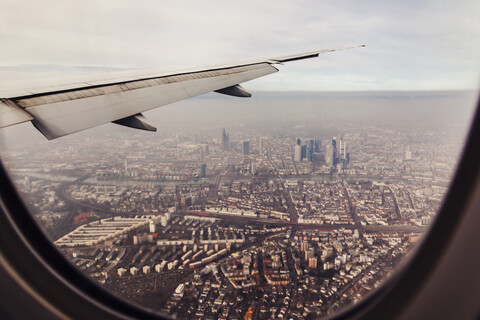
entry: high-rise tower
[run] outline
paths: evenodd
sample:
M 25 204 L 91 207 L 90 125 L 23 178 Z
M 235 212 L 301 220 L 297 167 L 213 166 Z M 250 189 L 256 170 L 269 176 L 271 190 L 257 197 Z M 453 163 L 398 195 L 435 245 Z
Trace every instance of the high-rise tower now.
M 244 155 L 248 155 L 249 153 L 250 146 L 249 141 L 244 141 L 243 144 L 243 153 Z
M 307 158 L 307 147 L 306 145 L 302 145 L 301 148 L 301 158 L 302 160 L 306 158 Z
M 334 157 L 333 146 L 332 144 L 328 144 L 326 148 L 325 157 L 325 161 L 327 166 L 333 166 L 334 160 L 333 161 Z
M 294 150 L 294 161 L 297 162 L 301 162 L 302 158 L 301 157 L 301 146 L 299 145 L 295 145 Z
M 226 132 L 224 128 L 223 127 L 222 134 L 222 148 L 224 151 L 228 151 L 229 149 L 229 136 Z

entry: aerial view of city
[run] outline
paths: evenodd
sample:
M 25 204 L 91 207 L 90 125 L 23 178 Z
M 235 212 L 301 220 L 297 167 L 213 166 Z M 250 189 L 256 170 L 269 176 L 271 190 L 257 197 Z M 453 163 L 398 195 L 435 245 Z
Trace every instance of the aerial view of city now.
M 155 133 L 137 131 L 112 124 L 49 142 L 37 135 L 25 140 L 3 131 L 2 159 L 35 218 L 61 252 L 88 277 L 126 300 L 180 319 L 307 319 L 328 316 L 359 301 L 382 284 L 422 238 L 440 208 L 461 151 L 470 113 L 464 102 L 475 95 L 470 92 L 359 92 L 355 93 L 261 93 L 247 103 L 211 94 L 157 110 L 151 115 L 159 130 Z

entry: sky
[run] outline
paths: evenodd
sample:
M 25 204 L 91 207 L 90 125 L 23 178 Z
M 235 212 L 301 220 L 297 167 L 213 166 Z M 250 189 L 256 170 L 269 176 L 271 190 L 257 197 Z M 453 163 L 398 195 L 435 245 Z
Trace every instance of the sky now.
M 216 1 L 212 0 L 196 1 L 121 0 L 85 1 L 50 0 L 46 1 L 1 0 L 0 5 L 0 85 L 12 81 L 20 87 L 28 79 L 58 74 L 94 72 L 99 70 L 138 69 L 184 70 L 194 66 L 209 66 L 261 57 L 270 57 L 325 48 L 366 43 L 366 47 L 324 54 L 318 58 L 289 63 L 279 67 L 281 72 L 244 84 L 249 91 L 268 91 L 433 90 L 479 89 L 480 74 L 480 1 L 369 1 L 365 0 L 349 1 L 282 1 Z

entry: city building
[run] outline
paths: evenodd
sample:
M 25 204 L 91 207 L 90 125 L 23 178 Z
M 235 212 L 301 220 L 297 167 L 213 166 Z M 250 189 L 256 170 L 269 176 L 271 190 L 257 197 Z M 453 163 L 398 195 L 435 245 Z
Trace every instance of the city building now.
M 98 194 L 102 194 L 115 193 L 117 190 L 117 186 L 113 185 L 101 184 L 96 186 L 95 187 L 95 192 Z
M 251 172 L 254 176 L 255 175 L 258 173 L 258 168 L 256 164 L 256 162 L 252 162 L 251 165 Z
M 294 161 L 297 162 L 301 162 L 302 159 L 301 154 L 301 146 L 297 144 L 296 146 L 295 144 L 294 151 Z
M 156 225 L 154 221 L 150 220 L 149 225 L 149 230 L 151 233 L 155 233 L 156 231 Z
M 222 131 L 222 147 L 223 151 L 229 151 L 229 136 L 226 132 L 224 128 Z
M 307 161 L 312 162 L 313 160 L 313 149 L 314 151 L 313 147 L 309 147 L 308 149 L 307 147 L 306 157 Z
M 244 141 L 243 144 L 243 153 L 244 155 L 248 155 L 249 153 L 250 148 L 250 144 L 249 141 Z
M 326 148 L 325 157 L 325 159 L 326 165 L 330 167 L 333 166 L 334 162 L 334 148 L 332 144 L 328 144 Z
M 118 270 L 117 268 L 117 273 L 119 277 L 122 277 L 124 274 L 125 276 L 126 270 L 125 268 L 119 268 Z
M 307 158 L 307 147 L 306 145 L 302 145 L 301 148 L 301 158 L 302 160 Z
M 265 147 L 264 145 L 265 141 L 263 137 L 260 137 L 259 140 L 259 154 L 262 155 L 264 154 L 264 147 Z
M 408 145 L 405 152 L 405 160 L 410 160 L 412 159 L 412 155 L 410 150 L 410 146 Z
M 162 215 L 161 218 L 161 223 L 162 227 L 163 227 L 167 226 L 168 222 L 168 219 L 166 215 Z

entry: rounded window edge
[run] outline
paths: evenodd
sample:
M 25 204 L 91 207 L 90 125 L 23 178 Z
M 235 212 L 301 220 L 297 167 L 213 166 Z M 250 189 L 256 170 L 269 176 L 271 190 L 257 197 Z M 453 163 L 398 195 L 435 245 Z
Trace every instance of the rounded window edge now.
M 126 318 L 145 319 L 170 319 L 156 311 L 135 305 L 107 291 L 76 269 L 45 235 L 29 212 L 16 190 L 5 169 L 4 165 L 0 161 L 0 268 L 5 270 L 13 281 L 35 300 L 61 318 L 86 318 L 95 315 L 95 319 L 122 319 Z

